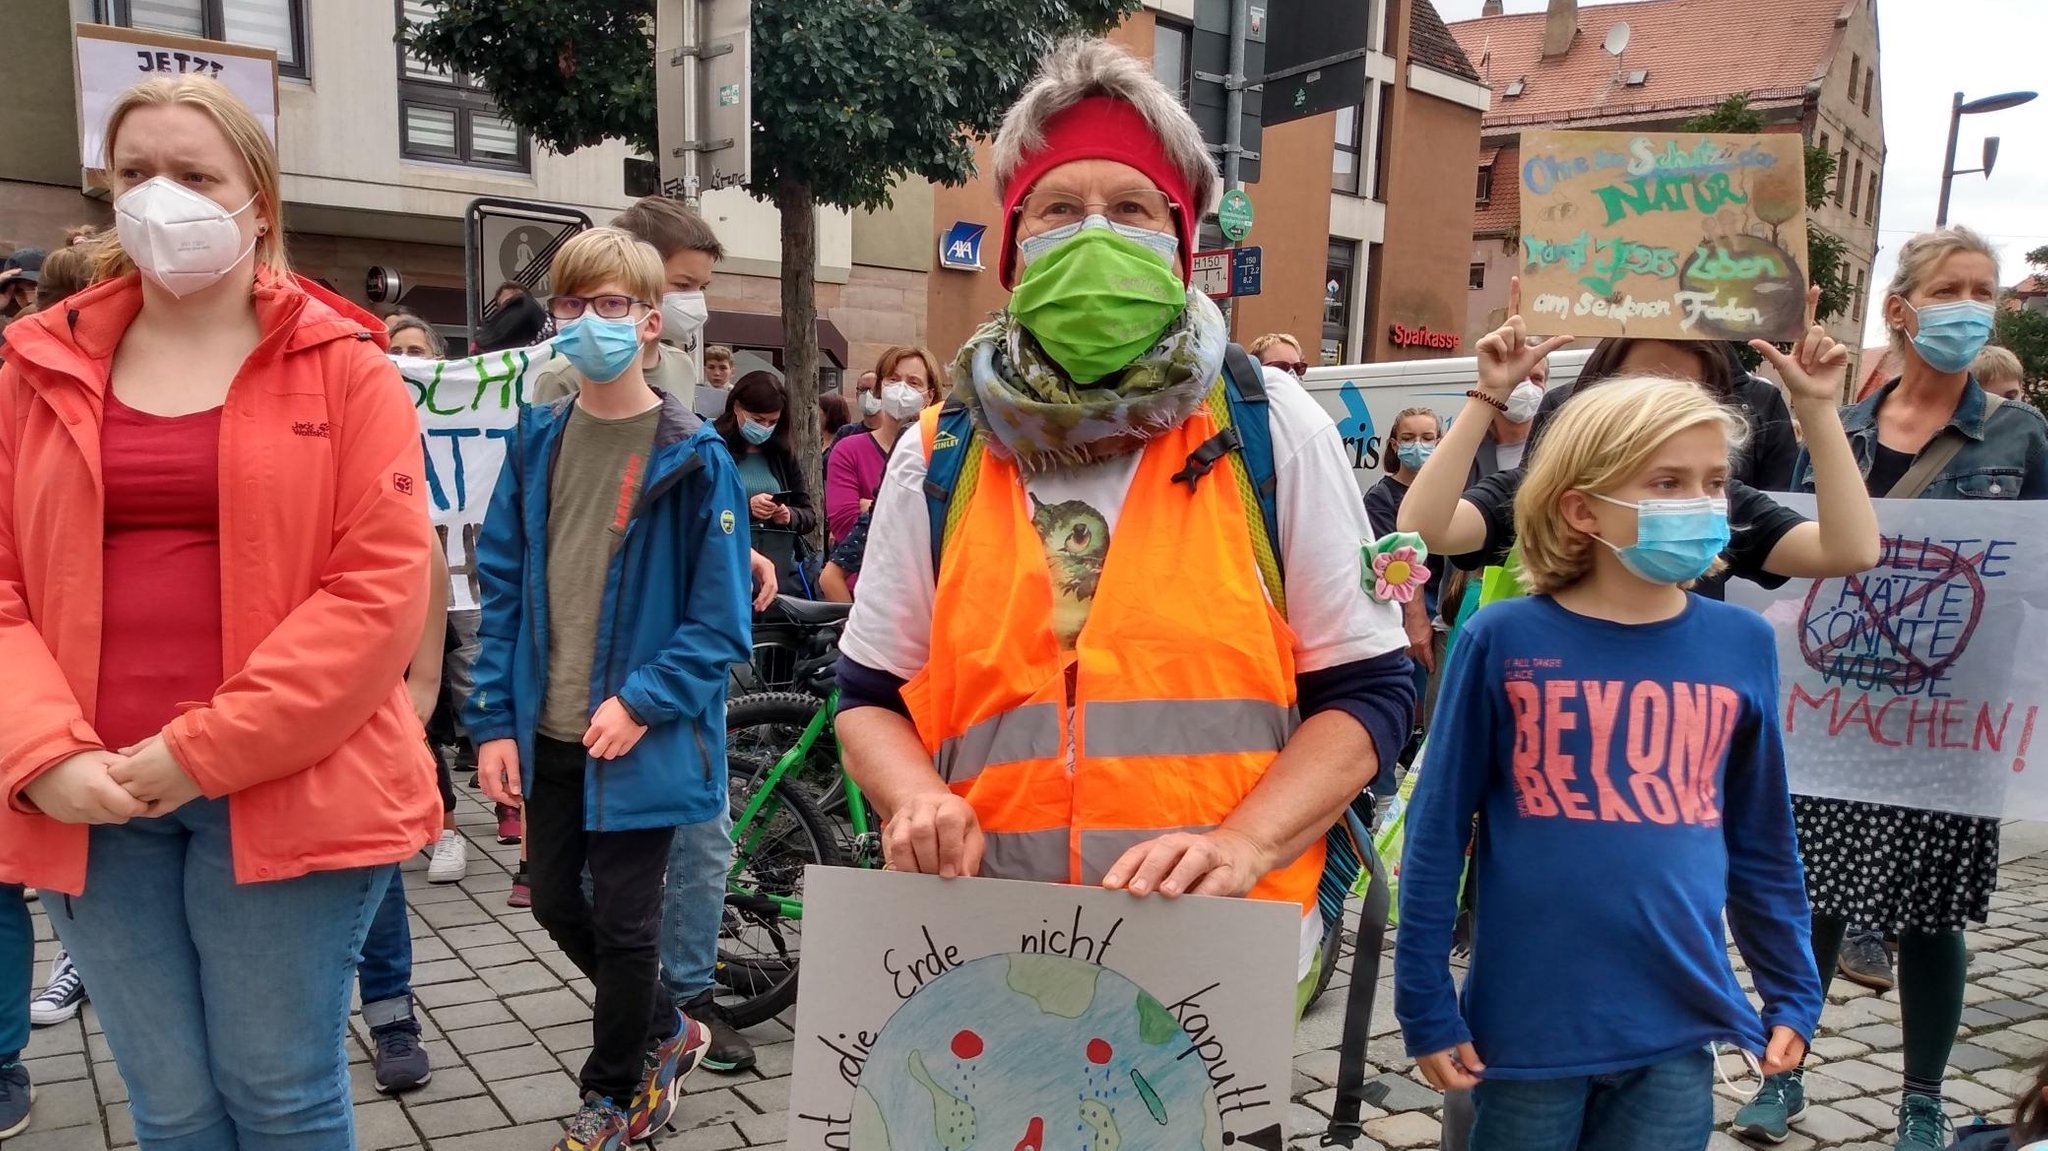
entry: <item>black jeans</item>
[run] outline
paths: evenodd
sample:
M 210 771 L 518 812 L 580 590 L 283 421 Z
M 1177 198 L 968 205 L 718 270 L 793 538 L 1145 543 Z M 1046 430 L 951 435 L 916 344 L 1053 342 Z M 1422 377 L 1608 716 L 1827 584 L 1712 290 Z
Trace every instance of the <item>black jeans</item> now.
M 674 829 L 586 832 L 584 794 L 586 752 L 581 745 L 537 737 L 534 783 L 525 803 L 529 874 L 534 917 L 574 964 L 595 986 L 593 1046 L 579 1077 L 581 1090 L 609 1097 L 623 1110 L 641 1085 L 645 1055 L 674 1033 L 674 1005 L 659 983 L 659 931 L 662 917 L 664 876 Z M 582 876 L 587 865 L 592 881 L 592 900 L 583 896 Z

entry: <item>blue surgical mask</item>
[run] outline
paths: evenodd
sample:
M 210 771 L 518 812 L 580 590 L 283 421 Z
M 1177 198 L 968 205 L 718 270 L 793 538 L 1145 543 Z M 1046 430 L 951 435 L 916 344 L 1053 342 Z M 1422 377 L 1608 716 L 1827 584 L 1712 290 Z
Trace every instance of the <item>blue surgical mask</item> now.
M 1105 216 L 1097 214 L 1089 216 L 1079 223 L 1064 226 L 1018 241 L 1018 249 L 1021 265 L 1027 267 L 1087 229 L 1108 229 L 1153 251 L 1170 267 L 1179 269 L 1180 241 L 1174 232 L 1161 232 L 1114 223 Z
M 1939 372 L 1950 373 L 1967 370 L 1992 335 L 1995 314 L 1991 305 L 1976 300 L 1964 300 L 1918 308 L 1907 305 L 1918 317 L 1918 331 L 1911 343 L 1925 363 Z
M 1637 542 L 1627 547 L 1616 547 L 1602 538 L 1627 570 L 1647 582 L 1680 585 L 1702 578 L 1730 541 L 1726 499 L 1709 497 L 1677 500 L 1648 500 L 1632 503 L 1597 494 L 1595 498 L 1638 511 Z
M 569 360 L 578 373 L 591 383 L 602 384 L 611 382 L 622 376 L 641 354 L 639 325 L 631 319 L 610 320 L 590 313 L 567 324 L 554 342 L 555 349 Z
M 771 439 L 775 431 L 774 427 L 749 420 L 742 419 L 739 426 L 742 437 L 749 443 L 756 446 L 764 445 Z
M 1396 453 L 1401 464 L 1410 469 L 1420 470 L 1430 457 L 1436 445 L 1432 443 L 1418 442 L 1410 442 L 1397 445 Z

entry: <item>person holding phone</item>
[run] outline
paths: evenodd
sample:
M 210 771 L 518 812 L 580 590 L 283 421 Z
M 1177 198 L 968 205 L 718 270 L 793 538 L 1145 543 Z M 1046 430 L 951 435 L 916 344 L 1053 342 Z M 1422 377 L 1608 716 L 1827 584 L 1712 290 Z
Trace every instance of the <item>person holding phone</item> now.
M 783 592 L 807 595 L 809 588 L 799 569 L 807 550 L 803 541 L 817 526 L 802 469 L 791 446 L 787 390 L 773 373 L 763 370 L 749 373 L 734 384 L 727 396 L 726 408 L 713 424 L 738 463 L 745 488 L 756 549 L 773 563 Z

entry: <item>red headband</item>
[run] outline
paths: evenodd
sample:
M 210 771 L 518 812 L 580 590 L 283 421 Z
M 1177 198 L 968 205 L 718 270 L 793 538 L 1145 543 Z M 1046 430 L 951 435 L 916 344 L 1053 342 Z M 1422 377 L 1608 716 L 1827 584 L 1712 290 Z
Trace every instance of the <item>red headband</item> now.
M 1026 156 L 1010 180 L 1004 204 L 1003 234 L 999 270 L 1004 287 L 1014 287 L 1016 273 L 1015 228 L 1021 202 L 1045 173 L 1071 161 L 1097 159 L 1122 162 L 1143 174 L 1171 199 L 1181 241 L 1180 270 L 1184 281 L 1191 279 L 1191 260 L 1195 231 L 1191 189 L 1141 114 L 1126 101 L 1100 96 L 1087 98 L 1053 117 L 1045 128 L 1043 146 Z

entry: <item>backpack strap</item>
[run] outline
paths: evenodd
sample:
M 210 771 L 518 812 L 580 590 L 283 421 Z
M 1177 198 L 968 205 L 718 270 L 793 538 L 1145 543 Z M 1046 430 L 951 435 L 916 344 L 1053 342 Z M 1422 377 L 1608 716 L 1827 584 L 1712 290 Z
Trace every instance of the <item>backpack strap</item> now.
M 1190 455 L 1183 470 L 1174 476 L 1175 482 L 1186 482 L 1192 491 L 1219 461 L 1228 460 L 1230 472 L 1248 509 L 1256 505 L 1260 514 L 1251 521 L 1253 551 L 1271 602 L 1285 615 L 1286 604 L 1277 507 L 1277 478 L 1270 425 L 1269 404 L 1262 372 L 1240 345 L 1227 346 L 1222 377 L 1205 404 L 1219 431 Z
M 920 422 L 928 470 L 923 487 L 928 509 L 932 571 L 936 582 L 946 538 L 959 519 L 977 485 L 983 448 L 964 401 L 956 397 L 948 400 L 941 408 L 926 411 Z
M 1915 499 L 1922 495 L 1940 473 L 1961 451 L 1968 444 L 1968 437 L 1951 425 L 1943 428 L 1920 452 L 1909 469 L 1883 496 L 1889 499 Z M 1986 393 L 1984 418 L 1987 423 L 1990 417 L 2004 402 L 2003 397 Z

